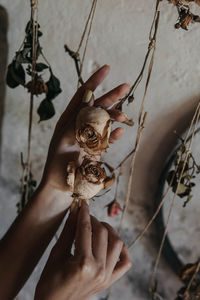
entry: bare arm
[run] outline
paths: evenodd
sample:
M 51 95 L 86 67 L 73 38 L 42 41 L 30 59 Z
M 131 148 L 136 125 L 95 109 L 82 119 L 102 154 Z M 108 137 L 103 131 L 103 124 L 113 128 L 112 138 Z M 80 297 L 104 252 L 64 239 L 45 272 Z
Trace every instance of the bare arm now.
M 105 65 L 92 75 L 84 85 L 79 89 L 62 115 L 56 126 L 49 149 L 48 156 L 41 183 L 35 194 L 20 216 L 18 216 L 9 230 L 0 243 L 0 299 L 13 299 L 29 277 L 33 270 L 55 233 L 72 201 L 72 199 L 66 185 L 66 163 L 73 160 L 77 162 L 80 160 L 81 153 L 80 148 L 74 136 L 74 123 L 76 116 L 82 105 L 82 99 L 84 94 L 87 89 L 94 91 L 98 85 L 102 82 L 109 72 L 109 66 Z M 128 92 L 129 88 L 128 84 L 123 84 L 103 96 L 97 100 L 98 105 L 101 105 L 107 108 Z M 112 142 L 120 138 L 123 132 L 122 128 L 116 128 L 111 135 Z M 115 114 L 115 120 L 123 122 L 124 118 L 123 114 Z

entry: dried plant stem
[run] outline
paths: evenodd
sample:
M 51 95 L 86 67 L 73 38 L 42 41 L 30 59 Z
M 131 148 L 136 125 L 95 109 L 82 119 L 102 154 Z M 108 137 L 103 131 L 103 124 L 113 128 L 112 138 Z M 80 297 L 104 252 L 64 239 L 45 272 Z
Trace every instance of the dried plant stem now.
M 131 248 L 140 240 L 141 240 L 144 235 L 147 231 L 157 216 L 165 201 L 168 193 L 169 192 L 173 182 L 176 171 L 177 172 L 181 159 L 181 155 L 178 160 L 177 165 L 175 169 L 174 175 L 171 180 L 166 191 L 163 196 L 162 200 L 157 208 L 155 212 L 149 221 L 148 221 L 143 229 L 136 237 L 131 243 L 128 248 L 130 249 Z M 199 102 L 194 114 L 193 118 L 191 122 L 188 130 L 185 137 L 183 145 L 185 145 L 187 140 L 189 136 L 193 125 L 197 115 L 197 113 L 200 108 L 200 102 Z
M 120 234 L 122 229 L 124 219 L 129 202 L 130 196 L 131 191 L 132 181 L 134 170 L 136 156 L 139 148 L 145 124 L 147 113 L 145 113 L 142 120 L 141 124 L 139 124 L 137 137 L 136 140 L 135 148 L 133 153 L 130 167 L 128 184 L 126 196 L 123 207 L 122 214 L 119 227 L 118 229 L 118 233 Z
M 92 8 L 91 11 L 92 11 L 90 23 L 88 32 L 85 45 L 82 58 L 80 64 L 80 71 L 82 74 L 83 64 L 84 62 L 87 49 L 88 43 L 90 36 L 93 23 L 95 12 L 96 10 L 97 0 L 94 0 L 92 4 Z
M 138 78 L 142 78 L 145 66 L 150 53 L 153 48 L 153 50 L 152 55 L 150 61 L 148 69 L 147 80 L 146 79 L 145 89 L 143 97 L 140 108 L 138 124 L 138 128 L 136 140 L 134 149 L 131 152 L 123 161 L 124 163 L 128 157 L 132 155 L 128 185 L 126 196 L 123 207 L 122 214 L 119 227 L 118 229 L 118 233 L 120 233 L 122 229 L 123 223 L 127 208 L 129 203 L 133 176 L 136 157 L 140 144 L 146 119 L 147 113 L 145 112 L 144 114 L 144 106 L 150 81 L 151 76 L 153 67 L 156 47 L 156 40 L 159 21 L 160 12 L 158 10 L 158 5 L 160 1 L 161 0 L 157 0 L 156 7 L 152 24 L 150 31 L 149 38 L 150 42 L 149 43 L 148 50 L 142 70 Z M 152 35 L 153 27 L 154 28 L 154 32 Z M 120 169 L 121 167 L 123 163 L 121 163 L 120 165 Z M 134 84 L 133 86 L 137 86 L 137 83 L 136 85 Z M 138 79 L 135 81 L 138 82 Z
M 97 0 L 93 0 L 89 14 L 85 24 L 83 32 L 81 36 L 81 41 L 80 39 L 79 45 L 76 52 L 72 50 L 65 44 L 64 46 L 65 50 L 74 61 L 78 79 L 77 87 L 84 84 L 82 77 L 81 73 L 82 75 L 83 66 L 87 49 L 93 23 L 95 12 L 96 10 Z M 83 44 L 83 42 L 85 38 L 87 30 L 88 30 L 85 46 L 83 52 L 82 58 L 80 58 L 80 51 Z M 89 30 L 88 28 L 89 25 Z
M 182 167 L 180 176 L 179 178 L 177 187 L 173 197 L 169 212 L 166 224 L 164 233 L 162 239 L 158 254 L 156 260 L 153 271 L 152 276 L 150 283 L 150 291 L 152 290 L 153 282 L 155 278 L 162 251 L 167 233 L 170 220 L 174 206 L 175 201 L 177 194 L 178 188 L 180 184 L 185 168 L 191 149 L 191 147 L 195 133 L 199 119 L 200 113 L 200 109 L 198 106 L 198 109 L 195 124 L 193 129 L 192 136 L 189 143 L 189 147 L 187 148 L 186 155 L 184 159 L 183 167 Z
M 34 88 L 35 80 L 35 73 L 36 61 L 37 45 L 38 35 L 37 37 L 38 27 L 38 19 L 37 21 L 38 15 L 38 0 L 32 0 L 30 1 L 31 5 L 31 17 L 33 34 L 32 45 L 32 70 L 31 74 L 32 84 Z M 25 201 L 25 205 L 28 201 L 29 192 L 28 183 L 30 178 L 31 164 L 30 160 L 31 150 L 32 129 L 33 117 L 33 112 L 34 96 L 32 91 L 35 89 L 31 89 L 30 97 L 29 118 L 28 135 L 27 156 L 26 166 L 26 170 L 23 175 L 23 180 L 22 180 L 24 183 L 24 176 L 26 176 L 26 181 L 27 187 L 26 185 Z
M 88 26 L 89 22 L 91 18 L 94 7 L 96 0 L 93 0 L 92 3 L 90 11 L 87 19 L 85 25 L 83 32 L 81 36 L 80 42 L 77 50 L 76 53 L 79 53 L 80 50 L 85 36 Z
M 143 78 L 144 72 L 145 71 L 148 60 L 153 48 L 153 53 L 151 59 L 150 66 L 153 65 L 155 50 L 156 37 L 157 33 L 159 18 L 159 12 L 158 10 L 161 0 L 157 0 L 156 3 L 155 11 L 153 21 L 151 25 L 150 31 L 149 34 L 149 43 L 147 53 L 146 53 L 142 68 L 137 78 L 131 88 L 128 94 L 120 100 L 116 108 L 121 108 L 124 102 L 132 95 L 134 96 L 134 94 L 136 90 Z M 149 79 L 146 81 L 150 80 L 152 68 L 149 68 L 149 72 L 150 74 L 148 75 Z M 154 32 L 153 34 L 153 30 L 154 28 Z
M 196 276 L 200 269 L 200 263 L 199 261 L 196 267 L 195 271 L 189 282 L 185 291 L 184 294 L 185 295 L 187 291 L 189 291 L 194 280 Z

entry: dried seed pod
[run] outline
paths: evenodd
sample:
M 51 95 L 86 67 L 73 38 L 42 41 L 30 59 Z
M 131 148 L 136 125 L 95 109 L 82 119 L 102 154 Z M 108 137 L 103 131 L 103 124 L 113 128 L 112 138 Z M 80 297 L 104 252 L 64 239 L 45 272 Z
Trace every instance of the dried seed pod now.
M 106 110 L 102 108 L 98 107 L 83 107 L 80 111 L 77 117 L 76 122 L 76 138 L 80 145 L 88 154 L 93 155 L 99 155 L 107 149 L 109 145 L 109 140 L 111 129 L 111 121 L 110 116 Z
M 34 85 L 32 81 L 28 82 L 25 87 L 28 89 L 28 92 L 33 94 L 37 96 L 38 95 L 44 93 L 48 94 L 48 88 L 46 84 L 43 80 L 39 78 L 40 79 L 37 79 L 34 83 Z
M 68 163 L 67 168 L 67 184 L 70 190 L 73 194 L 73 196 L 78 198 L 81 200 L 88 200 L 94 197 L 98 193 L 102 190 L 110 187 L 114 183 L 115 177 L 113 173 L 111 177 L 107 176 L 105 169 L 102 166 L 103 163 L 98 161 L 94 161 L 87 157 L 86 157 L 80 167 L 76 168 L 73 162 Z

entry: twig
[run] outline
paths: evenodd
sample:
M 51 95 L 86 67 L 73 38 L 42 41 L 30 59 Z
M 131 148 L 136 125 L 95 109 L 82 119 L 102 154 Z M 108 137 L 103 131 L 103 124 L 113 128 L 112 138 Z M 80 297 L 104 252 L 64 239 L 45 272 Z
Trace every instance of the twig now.
M 72 51 L 66 44 L 64 46 L 65 50 L 70 56 L 74 61 L 76 70 L 78 76 L 78 80 L 81 85 L 85 84 L 84 83 L 84 82 L 81 76 L 80 65 L 80 56 L 78 52 L 76 52 Z
M 91 31 L 93 22 L 96 9 L 97 1 L 98 0 L 94 0 L 93 2 L 92 9 L 91 8 L 92 13 L 91 17 L 90 24 L 87 36 L 85 45 L 84 49 L 83 54 L 80 65 L 80 71 L 82 74 L 83 64 L 84 62 L 87 49 L 88 43 L 90 36 Z
M 196 276 L 199 271 L 200 267 L 200 263 L 199 261 L 196 267 L 195 271 L 189 282 L 185 291 L 184 293 L 185 295 L 187 291 L 189 291 L 192 284 Z
M 148 221 L 143 229 L 130 244 L 128 248 L 130 249 L 131 248 L 142 238 L 149 228 L 150 226 L 153 222 L 157 216 L 164 203 L 166 199 L 166 197 L 171 187 L 172 183 L 174 179 L 175 174 L 179 166 L 181 159 L 181 155 L 178 160 L 176 168 L 174 173 L 174 177 L 173 175 L 172 178 L 166 191 L 163 196 L 163 198 L 156 210 L 155 212 L 149 221 Z M 196 109 L 192 120 L 190 124 L 190 126 L 186 134 L 185 140 L 184 141 L 184 145 L 185 145 L 188 138 L 190 134 L 191 130 L 192 127 L 196 118 L 197 113 L 200 107 L 200 102 L 199 102 Z
M 82 74 L 83 66 L 87 49 L 89 39 L 92 27 L 94 16 L 96 8 L 97 0 L 93 0 L 89 14 L 85 24 L 84 28 L 79 45 L 76 52 L 72 50 L 65 44 L 64 46 L 65 50 L 74 61 L 77 74 L 78 78 L 78 81 L 77 86 L 85 84 L 84 83 L 84 82 L 81 75 Z M 89 26 L 88 34 L 87 34 L 85 46 L 83 51 L 83 55 L 81 59 L 80 58 L 80 51 L 86 34 L 88 27 Z M 90 26 L 89 24 L 90 22 Z
M 31 6 L 31 17 L 33 34 L 32 43 L 32 70 L 31 74 L 32 82 L 32 87 L 34 87 L 35 83 L 35 74 L 36 60 L 38 40 L 38 35 L 37 37 L 38 29 L 38 19 L 37 21 L 38 15 L 38 0 L 30 0 Z M 31 144 L 32 133 L 33 113 L 33 109 L 34 99 L 33 90 L 35 89 L 31 88 L 30 99 L 29 118 L 28 137 L 27 156 L 26 171 L 27 181 L 27 185 L 25 197 L 25 205 L 28 201 L 28 197 L 29 193 L 28 183 L 29 183 L 31 167 L 30 164 Z
M 140 144 L 142 136 L 146 118 L 147 114 L 146 111 L 144 114 L 144 105 L 146 98 L 149 85 L 153 67 L 156 47 L 156 40 L 159 21 L 160 12 L 158 10 L 158 6 L 161 0 L 157 0 L 156 5 L 153 21 L 150 30 L 149 38 L 150 42 L 149 43 L 148 50 L 142 70 L 140 74 L 142 79 L 145 66 L 149 55 L 152 49 L 154 49 L 153 50 L 148 70 L 147 81 L 146 79 L 145 89 L 143 97 L 141 104 L 140 109 L 138 124 L 138 128 L 135 146 L 134 150 L 128 155 L 132 156 L 128 185 L 126 197 L 124 202 L 122 214 L 119 227 L 118 229 L 118 233 L 120 233 L 122 229 L 124 217 L 125 217 L 126 211 L 129 203 L 131 190 L 132 181 L 136 157 Z M 154 27 L 154 32 L 152 35 L 152 31 Z M 127 156 L 124 161 L 125 162 L 127 158 Z M 138 85 L 133 85 L 136 86 Z
M 122 228 L 125 215 L 128 205 L 130 197 L 132 182 L 133 175 L 135 163 L 136 155 L 138 151 L 140 144 L 144 127 L 146 119 L 147 113 L 145 113 L 143 117 L 143 119 L 140 125 L 139 124 L 138 132 L 136 140 L 136 144 L 134 153 L 133 154 L 130 169 L 128 184 L 127 192 L 123 207 L 122 212 L 122 214 L 119 227 L 118 230 L 118 232 L 120 235 Z
M 117 109 L 121 109 L 125 101 L 131 96 L 134 98 L 134 94 L 136 90 L 143 78 L 143 77 L 147 62 L 153 48 L 153 52 L 150 65 L 151 65 L 151 63 L 153 68 L 153 63 L 155 51 L 155 47 L 157 31 L 158 27 L 159 17 L 159 13 L 158 8 L 161 1 L 162 0 L 157 0 L 156 3 L 155 11 L 153 21 L 151 25 L 149 36 L 149 43 L 147 52 L 145 56 L 144 62 L 141 70 L 136 80 L 132 86 L 129 92 L 126 96 L 119 100 L 119 103 L 114 107 Z M 150 78 L 152 69 L 148 69 L 150 70 L 150 74 L 148 76 L 150 80 Z M 154 27 L 154 34 L 152 34 L 153 30 Z

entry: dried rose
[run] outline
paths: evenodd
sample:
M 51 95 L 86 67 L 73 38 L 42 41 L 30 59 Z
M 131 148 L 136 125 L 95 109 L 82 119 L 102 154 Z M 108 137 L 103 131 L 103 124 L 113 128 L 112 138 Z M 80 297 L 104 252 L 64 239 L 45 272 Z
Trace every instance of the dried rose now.
M 118 215 L 119 211 L 122 211 L 122 209 L 119 203 L 115 200 L 112 201 L 112 202 L 107 205 L 108 211 L 108 216 L 111 217 L 116 217 L 114 216 Z
M 103 163 L 98 161 L 94 161 L 86 157 L 80 167 L 76 168 L 73 162 L 68 163 L 67 168 L 67 184 L 72 192 L 74 197 L 76 197 L 81 200 L 88 200 L 92 198 L 99 192 L 104 189 L 108 188 L 113 184 L 115 179 L 114 174 L 110 177 L 108 177 L 105 170 L 102 166 Z
M 93 155 L 99 155 L 107 149 L 109 145 L 109 140 L 111 129 L 111 121 L 110 116 L 106 110 L 102 108 L 98 107 L 83 107 L 80 111 L 77 117 L 76 122 L 76 138 L 80 145 L 88 154 Z
M 48 88 L 45 82 L 41 79 L 37 79 L 34 83 L 34 85 L 32 81 L 28 82 L 25 87 L 27 88 L 29 93 L 31 93 L 35 95 L 40 95 L 38 94 L 46 93 L 47 95 L 48 91 Z

